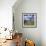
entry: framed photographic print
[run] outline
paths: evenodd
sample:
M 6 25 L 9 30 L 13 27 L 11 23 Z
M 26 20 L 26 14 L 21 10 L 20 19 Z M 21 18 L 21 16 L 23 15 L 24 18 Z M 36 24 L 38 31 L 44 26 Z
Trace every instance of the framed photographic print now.
M 27 27 L 36 28 L 37 26 L 37 13 L 22 13 L 22 27 Z

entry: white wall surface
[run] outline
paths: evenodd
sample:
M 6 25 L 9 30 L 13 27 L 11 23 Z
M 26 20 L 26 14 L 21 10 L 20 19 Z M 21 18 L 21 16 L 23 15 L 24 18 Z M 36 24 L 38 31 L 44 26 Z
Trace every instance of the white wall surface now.
M 46 30 L 45 28 L 46 26 L 46 21 L 44 20 L 46 20 L 45 16 L 46 18 L 45 14 L 46 15 L 45 11 L 46 11 L 45 7 L 46 8 L 45 2 L 46 2 L 45 0 L 22 0 L 22 1 L 19 5 L 17 2 L 14 6 L 13 5 L 13 10 L 15 22 L 14 21 L 15 25 L 15 29 L 19 32 L 21 32 L 25 35 L 23 35 L 25 39 L 26 38 L 31 39 L 35 41 L 36 46 L 46 46 L 45 42 L 46 44 L 46 35 L 45 37 L 46 33 L 45 29 Z M 22 25 L 22 13 L 37 13 L 37 28 L 23 28 Z M 16 5 L 16 4 L 17 4 L 17 8 Z M 18 1 L 19 3 L 19 0 Z
M 17 0 L 0 0 L 0 27 L 8 27 L 6 28 L 12 29 L 12 7 L 16 1 Z
M 42 46 L 46 46 L 46 0 L 42 0 L 41 3 L 42 3 L 41 6 L 41 36 L 42 42 Z

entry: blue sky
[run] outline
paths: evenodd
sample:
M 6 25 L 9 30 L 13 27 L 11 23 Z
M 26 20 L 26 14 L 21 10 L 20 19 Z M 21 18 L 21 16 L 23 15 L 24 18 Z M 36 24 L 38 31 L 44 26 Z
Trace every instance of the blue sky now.
M 30 20 L 31 17 L 31 19 L 35 17 L 31 15 L 27 16 L 26 14 L 24 17 L 24 20 Z

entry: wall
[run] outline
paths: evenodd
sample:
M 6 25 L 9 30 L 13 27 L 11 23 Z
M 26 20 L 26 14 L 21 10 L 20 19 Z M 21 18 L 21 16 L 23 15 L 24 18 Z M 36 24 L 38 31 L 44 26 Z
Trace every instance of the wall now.
M 12 8 L 13 4 L 17 1 L 15 0 L 0 0 L 0 27 L 6 27 L 10 29 L 12 29 Z
M 42 46 L 46 46 L 46 0 L 42 0 L 41 3 L 41 34 Z
M 18 6 L 14 5 L 13 8 L 14 20 L 15 20 L 14 25 L 15 23 L 15 32 L 17 29 L 18 32 L 22 32 L 23 34 L 23 36 L 26 40 L 26 38 L 29 39 L 34 40 L 36 44 L 36 46 L 41 46 L 41 0 L 22 0 L 22 2 L 18 4 L 18 3 L 16 3 L 17 5 Z M 22 25 L 22 13 L 37 13 L 37 28 L 23 28 Z M 19 0 L 17 1 L 19 2 Z

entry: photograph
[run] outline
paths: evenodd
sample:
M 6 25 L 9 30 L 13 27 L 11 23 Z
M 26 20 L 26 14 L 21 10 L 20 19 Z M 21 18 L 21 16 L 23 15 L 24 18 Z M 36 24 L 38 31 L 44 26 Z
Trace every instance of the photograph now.
M 0 0 L 0 46 L 46 46 L 46 0 Z
M 36 27 L 37 27 L 37 13 L 23 13 L 22 16 L 22 22 L 23 20 L 22 25 L 24 27 L 33 27 L 31 28 Z

